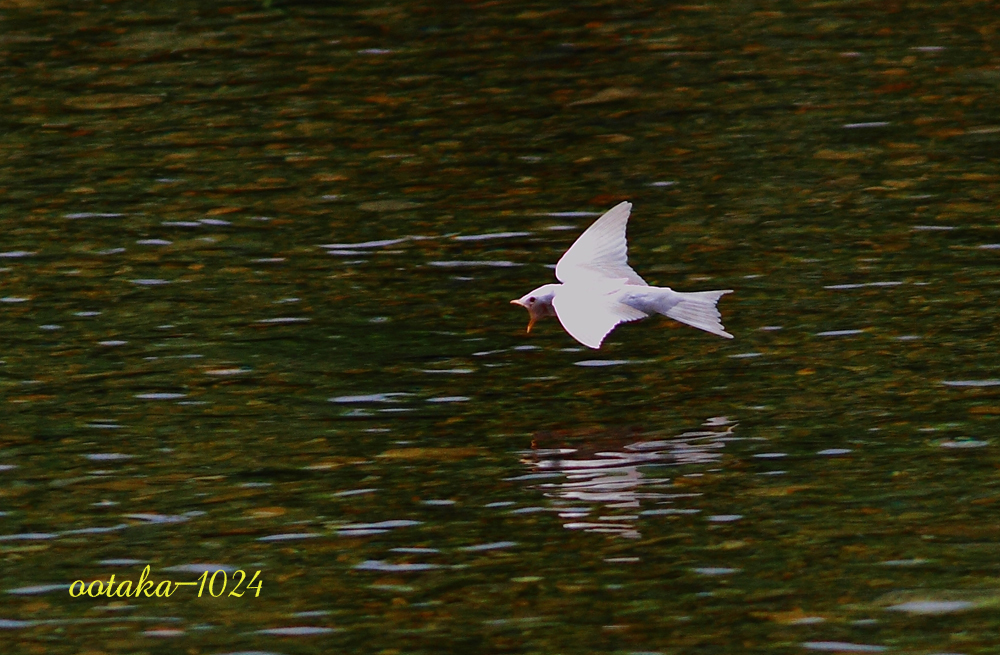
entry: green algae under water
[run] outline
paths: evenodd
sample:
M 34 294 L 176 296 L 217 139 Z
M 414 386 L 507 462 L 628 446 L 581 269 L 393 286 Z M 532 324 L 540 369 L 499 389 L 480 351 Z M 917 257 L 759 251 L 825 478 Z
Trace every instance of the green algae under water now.
M 1000 543 L 997 420 L 1000 416 L 1000 358 L 997 354 L 1000 160 L 998 9 L 996 2 L 776 2 L 543 4 L 60 2 L 1 1 L 0 205 L 0 642 L 5 652 L 594 653 L 994 652 L 1000 641 Z M 658 318 L 619 327 L 598 353 L 582 348 L 549 319 L 525 336 L 526 315 L 507 301 L 548 280 L 558 256 L 596 216 L 624 198 L 635 203 L 629 234 L 631 264 L 651 283 L 683 290 L 733 288 L 720 305 L 731 342 Z M 206 565 L 262 572 L 261 597 L 198 597 L 188 586 L 167 599 L 69 598 L 73 580 L 137 579 L 147 563 L 155 580 L 195 581 Z

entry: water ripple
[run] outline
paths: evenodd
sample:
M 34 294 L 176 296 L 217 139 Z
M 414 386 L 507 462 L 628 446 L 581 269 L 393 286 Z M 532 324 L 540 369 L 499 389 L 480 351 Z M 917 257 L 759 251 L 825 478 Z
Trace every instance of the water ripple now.
M 310 636 L 331 633 L 339 630 L 334 628 L 310 626 L 294 626 L 292 627 L 278 628 L 259 630 L 255 633 L 260 634 L 282 636 Z
M 458 548 L 462 551 L 474 552 L 485 551 L 509 548 L 517 545 L 519 542 L 511 541 L 501 541 L 497 542 L 481 544 Z
M 381 393 L 361 395 L 355 395 L 334 397 L 329 399 L 329 402 L 350 404 L 355 403 L 375 403 L 398 402 L 398 398 L 414 395 L 406 392 L 389 392 L 387 393 Z
M 432 261 L 428 264 L 435 267 L 458 268 L 466 268 L 487 267 L 508 268 L 522 266 L 524 264 L 503 260 L 454 260 L 452 261 Z
M 920 600 L 908 602 L 886 608 L 887 610 L 904 612 L 912 614 L 924 614 L 926 615 L 950 613 L 973 608 L 975 606 L 973 602 L 963 601 Z
M 818 333 L 814 336 L 844 336 L 860 334 L 866 330 L 860 329 L 846 329 L 844 330 L 838 330 L 826 331 Z
M 693 568 L 692 571 L 702 575 L 711 576 L 715 576 L 728 575 L 742 571 L 738 568 L 712 567 L 703 567 L 701 568 Z
M 518 232 L 507 232 L 489 233 L 473 235 L 457 236 L 451 238 L 457 241 L 467 241 L 471 242 L 478 241 L 483 241 L 497 239 L 513 238 L 517 237 L 530 236 L 531 232 Z
M 46 540 L 58 537 L 59 535 L 55 533 L 17 533 L 19 534 L 0 535 L 0 541 L 32 540 Z
M 824 289 L 841 290 L 869 287 L 892 287 L 904 284 L 902 281 L 885 281 L 881 282 L 860 283 L 850 284 L 827 285 L 823 287 Z
M 582 360 L 580 361 L 574 362 L 574 365 L 584 367 L 605 367 L 614 366 L 632 363 L 639 363 L 646 360 Z
M 352 524 L 340 525 L 334 526 L 340 536 L 346 536 L 383 533 L 396 528 L 416 526 L 422 524 L 422 521 L 410 520 L 389 520 L 375 523 Z
M 120 213 L 112 213 L 90 212 L 82 212 L 76 213 L 65 214 L 64 217 L 71 220 L 90 218 L 111 218 L 124 216 L 126 214 Z
M 802 646 L 808 649 L 831 652 L 857 652 L 866 653 L 883 652 L 887 650 L 886 646 L 860 644 L 845 642 L 824 641 L 820 642 L 803 642 Z
M 38 585 L 22 587 L 6 590 L 6 593 L 17 595 L 38 595 L 48 593 L 54 591 L 69 590 L 69 584 L 47 584 L 45 585 Z
M 319 248 L 341 250 L 350 250 L 362 248 L 373 248 L 394 245 L 407 241 L 409 238 L 398 238 L 394 239 L 379 240 L 357 243 L 345 243 L 323 244 L 319 245 Z
M 393 564 L 378 560 L 367 560 L 353 567 L 356 570 L 379 571 L 384 572 L 411 572 L 422 571 L 441 568 L 441 565 L 422 563 L 415 563 Z
M 180 523 L 189 520 L 189 515 L 167 515 L 151 513 L 135 513 L 124 515 L 125 517 L 143 521 L 149 524 L 161 524 Z
M 93 461 L 118 461 L 132 459 L 136 456 L 122 453 L 93 453 L 82 455 L 87 459 Z M 117 428 L 121 426 L 113 426 Z
M 282 533 L 258 538 L 258 541 L 266 542 L 277 541 L 287 541 L 307 539 L 321 537 L 326 535 L 319 533 Z
M 170 281 L 164 279 L 146 278 L 141 279 L 136 279 L 130 280 L 131 283 L 142 286 L 152 286 L 165 285 L 170 284 Z

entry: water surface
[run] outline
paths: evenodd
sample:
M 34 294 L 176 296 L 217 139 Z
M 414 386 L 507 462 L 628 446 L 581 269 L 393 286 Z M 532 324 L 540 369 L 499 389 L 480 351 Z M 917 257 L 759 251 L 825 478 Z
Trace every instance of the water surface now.
M 0 177 L 0 550 L 3 554 L 1 636 L 6 652 L 148 652 L 619 653 L 994 652 L 998 642 L 997 379 L 998 70 L 995 10 L 985 4 L 737 3 L 686 5 L 592 3 L 571 7 L 486 2 L 459 7 L 357 3 L 67 3 L 42 1 L 1 4 L 4 106 Z M 625 198 L 635 203 L 629 234 L 631 263 L 649 282 L 682 290 L 735 289 L 720 305 L 732 342 L 659 318 L 619 327 L 597 353 L 578 345 L 550 319 L 525 336 L 526 315 L 507 301 L 551 279 L 553 263 L 593 218 Z M 154 580 L 196 581 L 207 570 L 261 572 L 261 594 L 200 598 L 190 586 L 167 598 L 70 598 L 73 580 L 137 580 L 147 564 Z

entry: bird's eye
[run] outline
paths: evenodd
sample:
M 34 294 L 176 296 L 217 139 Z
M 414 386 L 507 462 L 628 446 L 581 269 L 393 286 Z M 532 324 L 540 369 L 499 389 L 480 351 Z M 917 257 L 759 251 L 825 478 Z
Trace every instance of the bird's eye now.
M 530 303 L 534 303 L 536 300 L 536 298 L 534 297 L 529 297 L 528 302 Z

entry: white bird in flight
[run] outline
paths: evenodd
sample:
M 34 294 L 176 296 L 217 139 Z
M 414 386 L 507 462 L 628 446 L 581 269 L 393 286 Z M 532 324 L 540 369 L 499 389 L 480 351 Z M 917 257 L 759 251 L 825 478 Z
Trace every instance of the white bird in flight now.
M 573 244 L 556 263 L 555 276 L 563 284 L 546 284 L 511 302 L 527 309 L 530 315 L 527 331 L 542 317 L 556 316 L 566 331 L 579 342 L 592 349 L 598 349 L 606 336 L 620 323 L 638 320 L 657 313 L 725 338 L 734 338 L 723 327 L 716 305 L 720 297 L 733 290 L 678 292 L 666 287 L 649 286 L 627 263 L 626 227 L 632 205 L 623 201 L 595 221 Z

